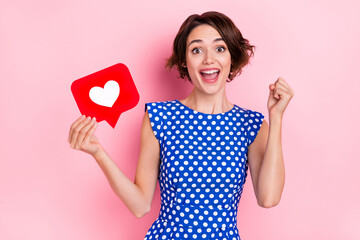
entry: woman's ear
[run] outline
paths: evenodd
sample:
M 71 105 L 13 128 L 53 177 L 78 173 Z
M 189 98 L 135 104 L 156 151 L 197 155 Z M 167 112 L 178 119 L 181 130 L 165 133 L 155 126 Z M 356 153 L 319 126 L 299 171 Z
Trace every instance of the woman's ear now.
M 180 65 L 184 68 L 186 68 L 186 64 L 184 63 L 183 63 Z

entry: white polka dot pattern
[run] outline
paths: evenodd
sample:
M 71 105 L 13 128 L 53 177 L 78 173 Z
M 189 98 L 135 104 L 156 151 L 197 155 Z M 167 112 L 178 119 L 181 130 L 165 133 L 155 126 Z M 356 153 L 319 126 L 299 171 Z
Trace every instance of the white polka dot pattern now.
M 146 103 L 145 108 L 148 112 L 152 128 L 155 136 L 158 140 L 161 148 L 160 155 L 161 161 L 159 179 L 161 195 L 161 206 L 159 216 L 152 225 L 146 235 L 144 240 L 165 239 L 203 239 L 240 240 L 237 224 L 237 209 L 246 179 L 248 166 L 247 157 L 248 146 L 253 142 L 262 124 L 264 117 L 261 113 L 245 109 L 236 105 L 230 110 L 224 113 L 216 114 L 207 114 L 195 111 L 176 100 L 169 101 Z

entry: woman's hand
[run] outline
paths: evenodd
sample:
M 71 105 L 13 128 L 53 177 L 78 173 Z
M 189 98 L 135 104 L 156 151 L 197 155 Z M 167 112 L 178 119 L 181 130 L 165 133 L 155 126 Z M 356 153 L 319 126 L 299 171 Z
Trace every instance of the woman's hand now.
M 279 77 L 275 83 L 269 85 L 269 89 L 270 91 L 268 99 L 268 107 L 269 115 L 272 116 L 279 116 L 281 119 L 288 104 L 292 98 L 294 94 L 294 92 L 289 85 L 283 78 Z
M 69 134 L 68 141 L 70 144 L 71 148 L 83 151 L 92 155 L 93 157 L 99 150 L 103 149 L 102 148 L 94 134 L 97 124 L 96 119 L 94 118 L 87 117 L 86 119 L 84 115 L 80 117 L 71 125 Z

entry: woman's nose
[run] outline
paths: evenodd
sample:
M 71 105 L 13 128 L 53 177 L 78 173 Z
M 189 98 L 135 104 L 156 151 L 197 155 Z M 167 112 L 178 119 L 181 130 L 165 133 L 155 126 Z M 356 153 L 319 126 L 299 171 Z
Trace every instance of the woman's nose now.
M 209 51 L 206 51 L 204 55 L 204 58 L 203 63 L 208 65 L 209 64 L 215 63 L 214 62 L 214 58 L 213 54 Z

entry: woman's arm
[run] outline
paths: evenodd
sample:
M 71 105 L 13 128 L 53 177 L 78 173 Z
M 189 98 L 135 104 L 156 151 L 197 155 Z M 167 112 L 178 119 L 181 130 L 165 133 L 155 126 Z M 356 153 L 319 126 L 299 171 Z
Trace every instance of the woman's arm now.
M 118 167 L 98 142 L 93 134 L 95 129 L 94 125 L 89 127 L 87 123 L 81 125 L 81 123 L 71 127 L 69 141 L 72 147 L 87 152 L 93 156 L 105 175 L 111 187 L 115 193 L 125 204 L 128 208 L 136 217 L 140 218 L 150 211 L 150 207 L 155 190 L 159 171 L 160 157 L 160 148 L 159 143 L 153 133 L 152 130 L 147 112 L 145 112 L 142 125 L 141 134 L 141 145 L 140 152 L 135 179 L 133 183 Z M 79 135 L 87 136 L 77 140 Z M 92 148 L 92 152 L 88 150 Z M 71 140 L 75 138 L 76 140 Z
M 248 161 L 255 194 L 257 199 L 258 205 L 267 208 L 275 206 L 279 203 L 283 189 L 285 180 L 285 173 L 281 142 L 281 121 L 270 121 L 270 126 L 268 126 L 267 122 L 264 120 L 257 136 L 252 144 L 248 147 Z
M 258 204 L 263 207 L 269 208 L 277 205 L 280 201 L 285 181 L 285 174 L 284 161 L 282 152 L 281 131 L 283 114 L 294 93 L 288 84 L 280 77 L 275 83 L 270 85 L 270 92 L 268 101 L 269 119 L 269 124 L 264 120 L 259 132 L 254 141 L 248 148 L 248 160 L 255 193 Z

